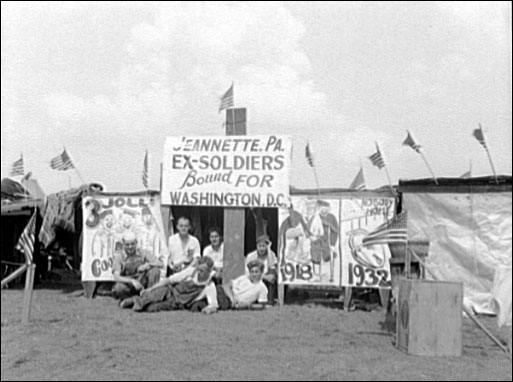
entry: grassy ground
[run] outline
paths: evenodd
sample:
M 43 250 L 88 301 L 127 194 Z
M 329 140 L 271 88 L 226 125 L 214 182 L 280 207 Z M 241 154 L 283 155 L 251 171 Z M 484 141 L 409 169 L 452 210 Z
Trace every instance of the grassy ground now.
M 394 347 L 395 337 L 382 329 L 386 314 L 383 310 L 367 312 L 359 311 L 346 312 L 337 307 L 330 307 L 313 304 L 291 304 L 262 311 L 220 312 L 209 316 L 182 311 L 148 314 L 122 310 L 110 297 L 97 297 L 89 301 L 82 294 L 79 285 L 53 283 L 35 290 L 30 325 L 25 327 L 20 323 L 23 291 L 7 289 L 1 291 L 1 380 L 282 380 L 512 380 L 511 359 L 468 319 L 463 319 L 463 357 L 421 357 L 408 355 Z M 494 317 L 479 318 L 493 331 L 500 334 Z

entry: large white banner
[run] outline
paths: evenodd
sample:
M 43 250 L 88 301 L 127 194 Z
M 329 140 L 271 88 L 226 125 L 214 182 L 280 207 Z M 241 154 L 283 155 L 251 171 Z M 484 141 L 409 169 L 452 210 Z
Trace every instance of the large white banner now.
M 429 254 L 426 259 L 426 265 L 438 280 L 462 282 L 464 286 L 464 304 L 479 313 L 490 314 L 497 313 L 493 301 L 497 297 L 493 293 L 495 284 L 499 284 L 503 273 L 511 272 L 512 256 L 512 192 L 466 193 L 405 193 L 403 195 L 403 206 L 408 212 L 408 235 L 411 240 L 429 240 Z M 426 272 L 427 279 L 431 277 L 430 273 Z M 511 289 L 511 277 L 509 283 Z
M 288 205 L 289 193 L 289 178 L 291 147 L 290 137 L 274 135 L 268 136 L 195 136 L 167 137 L 164 149 L 162 184 L 162 203 L 174 205 L 241 207 L 283 207 Z
M 83 214 L 82 281 L 113 281 L 112 269 L 114 252 L 123 250 L 122 241 L 123 234 L 128 231 L 134 232 L 138 240 L 138 249 L 142 252 L 151 254 L 166 264 L 168 254 L 160 209 L 160 199 L 159 195 L 151 196 L 138 193 L 131 195 L 96 195 L 84 197 L 82 201 Z

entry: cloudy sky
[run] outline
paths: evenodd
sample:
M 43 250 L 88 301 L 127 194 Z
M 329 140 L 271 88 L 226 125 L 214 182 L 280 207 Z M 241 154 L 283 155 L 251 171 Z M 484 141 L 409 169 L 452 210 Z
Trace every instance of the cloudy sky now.
M 393 182 L 431 176 L 420 155 L 402 144 L 409 128 L 419 142 L 437 177 L 461 176 L 472 161 L 473 175 L 491 175 L 487 154 L 471 134 L 482 123 L 498 174 L 512 174 L 512 79 L 511 6 L 509 2 L 307 3 L 185 3 L 1 2 L 1 156 L 2 176 L 7 176 L 13 162 L 23 153 L 26 166 L 48 194 L 68 187 L 69 175 L 74 186 L 80 183 L 75 171 L 60 172 L 49 169 L 49 161 L 66 147 L 85 181 L 103 182 L 109 191 L 142 190 L 141 174 L 144 151 L 148 148 L 152 162 L 150 187 L 159 188 L 159 165 L 162 160 L 165 137 L 176 135 L 224 135 L 223 113 L 218 114 L 219 98 L 234 81 L 236 106 L 248 108 L 248 134 L 283 134 L 292 136 L 293 150 L 290 184 L 303 188 L 315 188 L 315 177 L 303 154 L 308 140 L 314 153 L 321 187 L 347 187 L 358 171 L 361 160 L 369 189 L 386 184 L 386 175 L 371 164 L 367 157 L 375 152 L 375 140 L 382 147 Z

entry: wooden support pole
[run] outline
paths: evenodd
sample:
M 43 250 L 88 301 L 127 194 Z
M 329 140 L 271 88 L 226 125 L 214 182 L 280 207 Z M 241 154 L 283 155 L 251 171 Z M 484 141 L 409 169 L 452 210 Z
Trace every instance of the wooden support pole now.
M 31 307 L 34 280 L 35 268 L 35 264 L 31 263 L 27 265 L 27 269 L 25 287 L 23 303 L 22 322 L 23 325 L 27 325 L 29 322 Z
M 223 284 L 227 284 L 232 280 L 244 274 L 244 265 L 245 261 L 244 246 L 245 220 L 245 212 L 244 208 L 234 207 L 236 208 L 224 207 L 224 244 L 223 267 Z M 226 135 L 246 135 L 246 108 L 233 108 L 226 110 Z
M 5 278 L 1 280 L 1 285 L 2 287 L 18 277 L 24 272 L 25 272 L 27 268 L 27 264 L 23 264 L 23 265 L 13 272 L 8 276 Z

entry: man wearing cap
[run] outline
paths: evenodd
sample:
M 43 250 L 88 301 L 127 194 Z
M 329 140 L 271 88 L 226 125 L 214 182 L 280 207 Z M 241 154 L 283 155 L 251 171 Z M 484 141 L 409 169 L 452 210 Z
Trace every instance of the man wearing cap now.
M 277 258 L 275 253 L 270 248 L 272 243 L 267 235 L 261 235 L 256 240 L 257 249 L 246 256 L 245 263 L 245 272 L 246 276 L 250 275 L 248 264 L 256 259 L 264 264 L 263 281 L 268 290 L 268 305 L 274 305 L 274 300 L 276 296 L 277 270 L 276 272 L 277 262 Z
M 112 289 L 112 293 L 113 297 L 122 301 L 127 298 L 139 294 L 141 290 L 152 286 L 158 282 L 160 277 L 160 270 L 163 266 L 163 263 L 151 254 L 142 254 L 137 247 L 137 238 L 134 232 L 128 231 L 124 233 L 122 240 L 123 248 L 121 251 L 116 251 L 113 258 L 113 276 L 115 283 Z

